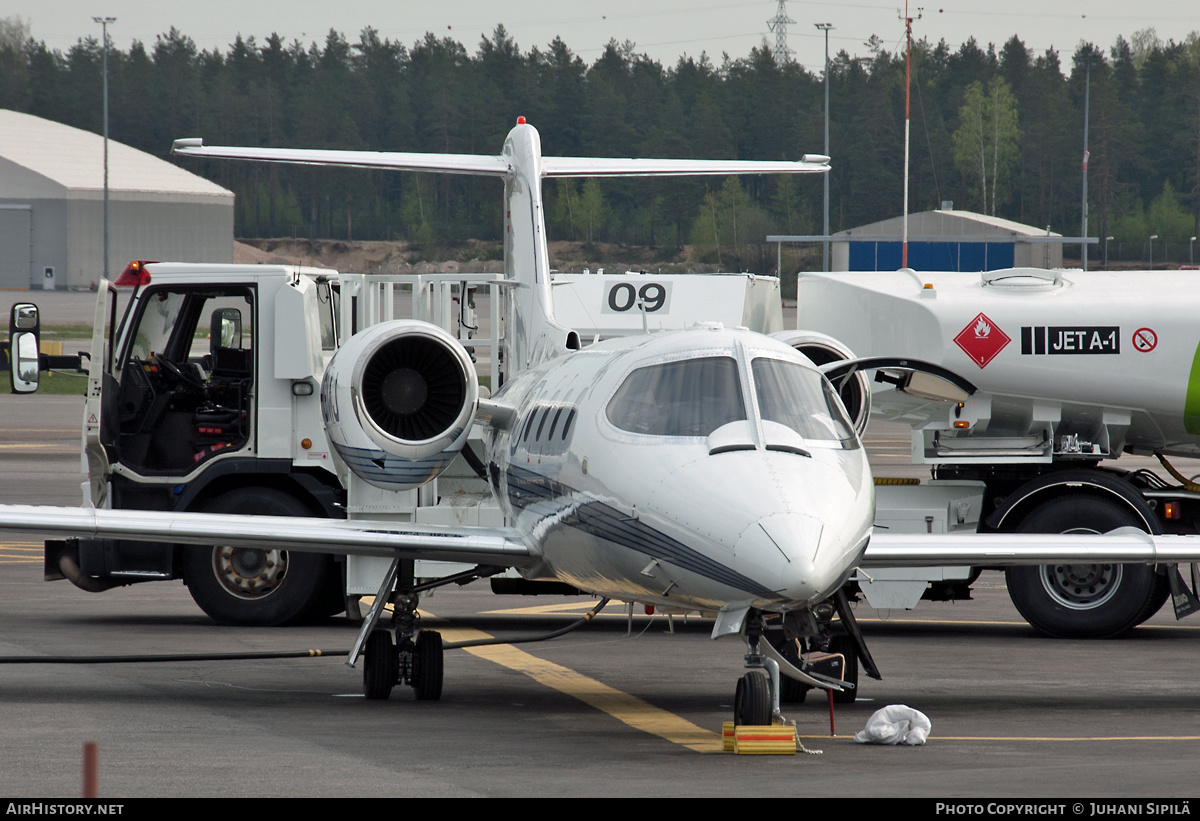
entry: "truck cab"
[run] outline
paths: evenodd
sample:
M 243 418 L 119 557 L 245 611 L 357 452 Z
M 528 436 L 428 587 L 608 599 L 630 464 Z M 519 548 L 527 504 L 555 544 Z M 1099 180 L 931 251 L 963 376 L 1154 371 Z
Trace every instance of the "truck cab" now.
M 84 503 L 102 508 L 342 517 L 345 496 L 325 439 L 317 393 L 321 375 L 337 344 L 337 273 L 332 271 L 281 266 L 224 266 L 134 262 L 114 284 L 103 283 L 98 298 L 84 422 L 84 449 L 88 480 Z M 282 624 L 342 610 L 340 566 L 330 557 L 215 547 L 211 553 L 159 543 L 74 540 L 47 544 L 46 578 L 68 578 L 87 590 L 144 581 L 182 578 L 199 605 L 220 623 Z M 125 286 L 132 287 L 119 323 L 116 308 Z

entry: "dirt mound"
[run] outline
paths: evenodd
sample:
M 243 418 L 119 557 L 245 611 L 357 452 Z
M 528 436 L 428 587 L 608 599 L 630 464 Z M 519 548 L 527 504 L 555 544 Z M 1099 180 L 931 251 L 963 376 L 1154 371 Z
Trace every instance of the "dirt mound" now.
M 489 243 L 470 243 L 457 250 L 456 258 L 433 261 L 423 260 L 421 250 L 405 242 L 286 239 L 248 239 L 235 242 L 235 262 L 303 265 L 330 268 L 342 272 L 396 274 L 479 272 L 500 272 L 504 268 L 498 254 Z
M 397 274 L 474 272 L 495 273 L 503 271 L 501 242 L 470 241 L 453 246 L 426 248 L 408 242 L 323 240 L 274 238 L 270 239 L 245 239 L 235 243 L 234 259 L 236 263 L 301 265 L 330 268 L 343 272 Z M 721 270 L 719 266 L 691 261 L 691 247 L 677 249 L 561 241 L 550 243 L 550 268 L 561 271 L 575 271 L 605 269 L 614 272 L 637 270 L 665 273 L 700 273 Z

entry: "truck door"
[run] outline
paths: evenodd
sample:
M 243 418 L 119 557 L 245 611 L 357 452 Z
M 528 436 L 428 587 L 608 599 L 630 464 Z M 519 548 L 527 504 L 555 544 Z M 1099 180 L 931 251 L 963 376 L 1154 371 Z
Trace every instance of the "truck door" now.
M 102 279 L 99 285 L 94 317 L 92 346 L 88 367 L 88 383 L 83 426 L 83 449 L 86 457 L 90 499 L 93 507 L 106 508 L 110 506 L 108 479 L 110 464 L 107 448 L 116 446 L 109 421 L 115 412 L 115 407 L 104 408 L 106 396 L 111 406 L 117 393 L 113 371 L 113 352 L 116 327 L 117 293 L 109 280 Z
M 223 455 L 244 450 L 253 443 L 252 403 L 255 380 L 255 351 L 252 345 L 254 306 L 250 286 L 149 286 L 130 310 L 113 368 L 118 397 L 111 415 L 116 417 L 110 434 L 102 423 L 100 439 L 114 438 L 121 465 L 127 470 L 148 477 L 186 477 Z

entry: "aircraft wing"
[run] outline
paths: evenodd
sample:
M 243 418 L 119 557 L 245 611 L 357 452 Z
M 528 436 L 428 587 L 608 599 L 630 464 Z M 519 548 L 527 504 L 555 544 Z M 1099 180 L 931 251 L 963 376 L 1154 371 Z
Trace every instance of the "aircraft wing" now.
M 549 177 L 661 176 L 692 176 L 746 174 L 776 174 L 821 173 L 829 171 L 829 157 L 822 155 L 805 155 L 800 162 L 678 159 L 542 157 L 543 175 Z
M 176 513 L 45 506 L 0 505 L 0 530 L 23 530 L 74 538 L 104 538 L 271 549 L 275 548 L 307 552 L 351 554 L 368 556 L 418 558 L 504 566 L 523 566 L 538 559 L 516 532 L 507 528 L 467 527 L 443 527 L 379 521 L 335 520 L 320 518 L 288 518 L 230 514 Z
M 230 159 L 311 165 L 332 166 L 491 176 L 503 176 L 509 172 L 509 163 L 501 156 L 364 151 L 206 146 L 200 138 L 176 139 L 172 148 L 172 154 L 204 158 Z
M 860 566 L 867 570 L 873 567 L 902 567 L 967 565 L 983 567 L 1060 563 L 1142 563 L 1147 564 L 1200 562 L 1200 536 L 1153 535 L 1128 526 L 1105 534 L 958 533 L 938 534 L 905 534 L 874 531 Z

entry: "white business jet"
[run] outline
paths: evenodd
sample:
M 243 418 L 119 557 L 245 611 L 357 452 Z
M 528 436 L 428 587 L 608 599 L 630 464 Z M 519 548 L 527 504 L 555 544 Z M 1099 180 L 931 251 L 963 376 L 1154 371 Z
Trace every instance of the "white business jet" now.
M 856 567 L 868 565 L 1045 563 L 1052 555 L 1080 562 L 1096 554 L 1096 539 L 1024 536 L 995 541 L 971 537 L 901 539 L 873 536 L 874 484 L 857 428 L 865 421 L 869 385 L 854 363 L 826 366 L 842 388 L 857 395 L 853 422 L 832 383 L 811 360 L 780 339 L 714 324 L 581 346 L 577 333 L 555 323 L 540 183 L 547 176 L 806 173 L 828 171 L 828 157 L 776 163 L 542 157 L 538 132 L 520 120 L 498 156 L 482 156 L 204 147 L 199 140 L 178 140 L 174 151 L 182 155 L 497 176 L 504 180 L 509 379 L 492 397 L 481 399 L 469 354 L 452 336 L 426 322 L 400 321 L 378 324 L 348 339 L 324 374 L 321 398 L 326 430 L 337 453 L 356 474 L 382 488 L 411 489 L 435 478 L 462 449 L 474 422 L 485 427 L 485 473 L 509 524 L 504 528 L 418 526 L 381 522 L 39 507 L 0 506 L 0 527 L 67 535 L 384 556 L 394 560 L 349 660 L 365 648 L 364 683 L 367 696 L 386 699 L 397 682 L 413 685 L 420 700 L 441 695 L 443 646 L 439 634 L 421 628 L 415 612 L 420 591 L 463 578 L 463 574 L 417 588 L 404 582 L 401 560 L 423 558 L 475 563 L 474 578 L 514 566 L 526 579 L 558 581 L 603 597 L 716 615 L 713 635 L 744 637 L 748 671 L 736 686 L 735 721 L 761 725 L 779 718 L 780 694 L 810 687 L 840 690 L 854 683 L 826 676 L 808 661 L 809 651 L 827 648 L 835 631 L 872 676 L 879 676 L 853 620 L 843 586 Z M 1106 542 L 1108 560 L 1163 561 L 1162 540 L 1136 533 Z M 888 369 L 902 388 L 915 363 L 876 360 L 868 365 Z M 395 607 L 389 624 L 378 626 L 387 600 Z M 1200 557 L 1190 544 L 1176 555 Z

